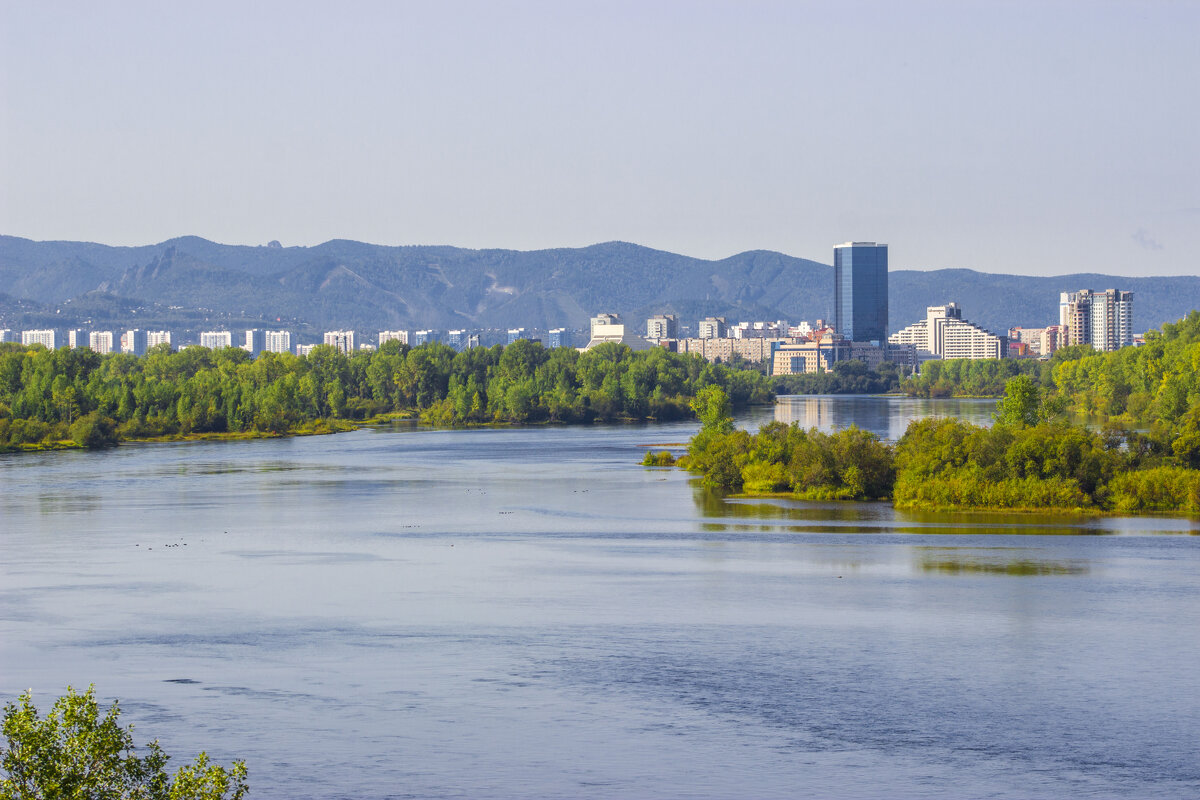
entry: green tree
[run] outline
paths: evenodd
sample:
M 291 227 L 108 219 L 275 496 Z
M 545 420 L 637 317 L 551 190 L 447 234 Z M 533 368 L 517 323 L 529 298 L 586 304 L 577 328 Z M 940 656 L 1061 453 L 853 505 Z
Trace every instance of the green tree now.
M 1021 375 L 1008 380 L 1005 385 L 1004 396 L 1000 401 L 995 416 L 995 423 L 1012 427 L 1025 427 L 1038 424 L 1041 401 L 1040 391 L 1029 375 Z
M 236 760 L 229 769 L 209 763 L 205 753 L 200 753 L 194 763 L 180 768 L 173 777 L 165 771 L 169 758 L 155 741 L 147 745 L 148 755 L 136 756 L 131 726 L 123 729 L 118 722 L 120 711 L 116 702 L 102 715 L 92 687 L 80 695 L 68 686 L 67 694 L 57 700 L 45 718 L 40 718 L 29 691 L 5 706 L 3 723 L 4 745 L 0 750 L 0 800 L 127 800 L 238 800 L 248 792 L 245 763 Z
M 692 409 L 701 423 L 703 430 L 724 433 L 733 431 L 732 409 L 730 401 L 724 389 L 717 385 L 709 385 L 699 390 L 690 404 Z

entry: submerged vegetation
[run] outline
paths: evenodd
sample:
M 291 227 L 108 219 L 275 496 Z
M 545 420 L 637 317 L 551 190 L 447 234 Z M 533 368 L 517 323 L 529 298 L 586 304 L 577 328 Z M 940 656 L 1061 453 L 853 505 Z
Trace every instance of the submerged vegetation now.
M 804 499 L 891 499 L 899 509 L 1086 510 L 1090 511 L 1200 513 L 1200 314 L 1194 313 L 1146 345 L 1106 354 L 1071 352 L 1048 367 L 1057 389 L 1042 387 L 1032 373 L 1019 373 L 1007 379 L 993 427 L 982 427 L 947 417 L 915 420 L 894 446 L 854 427 L 830 434 L 772 422 L 754 434 L 735 429 L 716 387 L 697 395 L 698 415 L 704 423 L 680 465 L 701 474 L 705 485 L 722 491 L 755 494 L 785 493 Z M 1065 410 L 1080 407 L 1106 420 L 1100 431 L 1064 421 Z
M 154 347 L 143 357 L 121 354 L 100 355 L 86 349 L 49 349 L 0 344 L 0 450 L 109 446 L 130 439 L 267 436 L 344 430 L 359 422 L 391 416 L 413 416 L 434 424 L 618 421 L 690 417 L 689 401 L 703 386 L 718 385 L 739 405 L 766 402 L 773 396 L 763 375 L 710 364 L 698 356 L 673 354 L 661 349 L 635 353 L 619 344 L 606 344 L 584 354 L 570 348 L 545 349 L 538 343 L 523 340 L 506 347 L 477 348 L 458 352 L 440 343 L 413 347 L 388 341 L 378 351 L 344 354 L 329 346 L 318 346 L 306 357 L 265 352 L 253 359 L 241 348 L 219 349 Z

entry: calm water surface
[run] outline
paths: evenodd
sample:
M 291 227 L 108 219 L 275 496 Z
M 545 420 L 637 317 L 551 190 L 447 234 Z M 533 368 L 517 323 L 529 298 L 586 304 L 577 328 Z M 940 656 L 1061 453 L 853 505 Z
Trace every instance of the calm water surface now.
M 0 459 L 0 691 L 7 699 L 31 686 L 43 708 L 70 683 L 119 698 L 141 741 L 158 737 L 170 753 L 247 759 L 255 798 L 510 797 L 1196 797 L 1200 789 L 1200 525 L 1191 520 L 900 514 L 885 505 L 722 500 L 705 494 L 683 472 L 637 467 L 644 446 L 684 442 L 694 425 L 444 431 L 382 430 L 273 441 L 126 446 L 104 453 L 50 453 Z M 776 408 L 748 414 L 747 426 L 776 418 L 829 428 L 855 423 L 895 439 L 914 414 L 956 414 L 984 423 L 993 409 L 988 402 L 785 397 Z

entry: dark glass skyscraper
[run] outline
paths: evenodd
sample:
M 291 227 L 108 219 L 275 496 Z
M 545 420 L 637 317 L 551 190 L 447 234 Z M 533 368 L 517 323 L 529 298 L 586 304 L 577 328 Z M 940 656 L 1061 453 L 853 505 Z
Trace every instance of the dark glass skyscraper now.
M 851 341 L 865 342 L 876 341 L 882 343 L 887 341 L 888 313 L 888 245 L 871 242 L 850 242 L 834 247 L 835 285 L 835 329 Z

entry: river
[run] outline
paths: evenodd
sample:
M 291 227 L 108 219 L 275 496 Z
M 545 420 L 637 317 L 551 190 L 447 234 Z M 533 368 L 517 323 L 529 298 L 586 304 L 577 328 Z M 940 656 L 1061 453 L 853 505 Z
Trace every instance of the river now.
M 685 442 L 696 426 L 687 424 L 458 430 L 368 429 L 338 435 L 257 441 L 130 445 L 107 451 L 0 455 L 0 691 L 7 700 L 31 686 L 43 711 L 70 684 L 118 699 L 139 743 L 155 738 L 181 760 L 204 748 L 216 760 L 246 759 L 254 798 L 835 797 L 1200 797 L 1200 523 L 1184 519 L 902 514 L 881 503 L 812 504 L 780 500 L 726 500 L 706 494 L 682 471 L 638 466 L 645 446 Z M 750 427 L 772 418 L 831 428 L 855 423 L 894 440 L 913 415 L 951 414 L 986 423 L 991 403 L 871 398 L 784 398 L 741 419 Z

